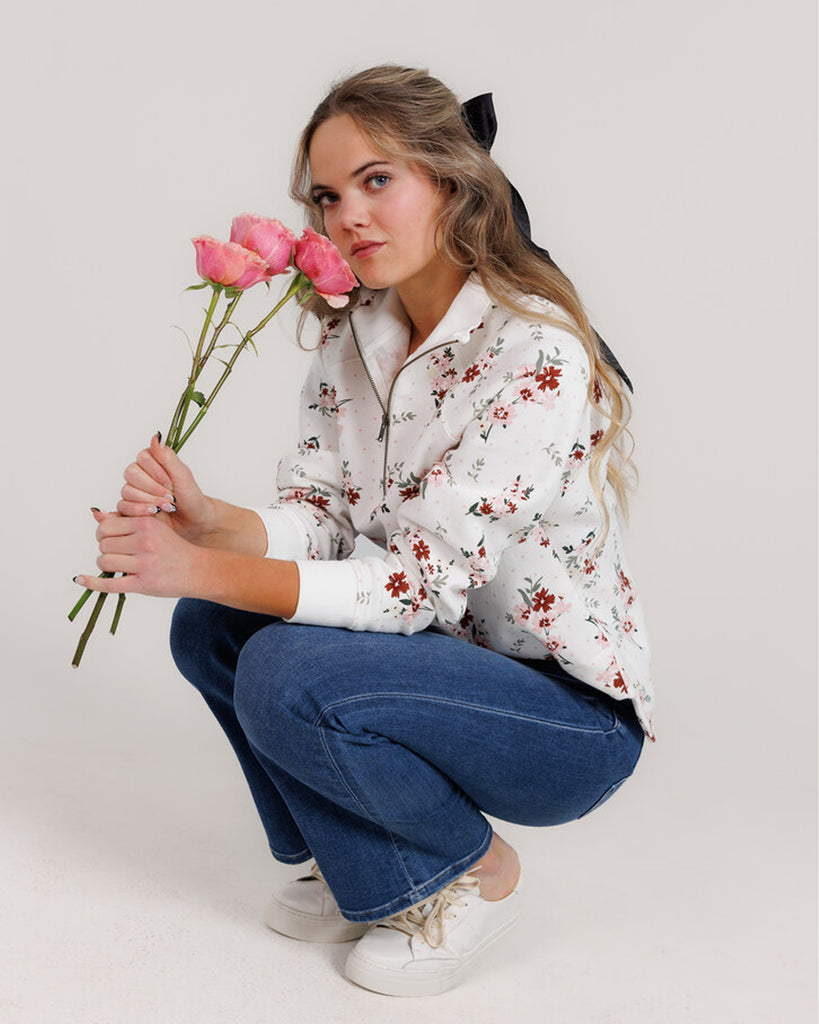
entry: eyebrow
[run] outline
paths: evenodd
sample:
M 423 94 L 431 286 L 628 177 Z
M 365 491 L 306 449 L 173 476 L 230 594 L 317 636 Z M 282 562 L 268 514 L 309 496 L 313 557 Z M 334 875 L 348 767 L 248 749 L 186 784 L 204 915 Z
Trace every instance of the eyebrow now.
M 353 179 L 355 178 L 373 166 L 379 166 L 389 164 L 390 160 L 377 160 L 373 161 L 369 161 L 352 172 L 349 179 Z M 329 186 L 326 186 L 319 183 L 311 183 L 311 192 L 318 190 L 325 189 L 329 190 Z

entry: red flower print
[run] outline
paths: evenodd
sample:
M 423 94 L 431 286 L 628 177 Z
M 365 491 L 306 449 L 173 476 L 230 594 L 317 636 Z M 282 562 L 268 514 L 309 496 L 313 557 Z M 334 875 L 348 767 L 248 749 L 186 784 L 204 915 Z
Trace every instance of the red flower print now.
M 468 383 L 476 379 L 480 374 L 480 367 L 476 364 L 472 364 L 465 372 L 463 376 L 463 380 Z
M 394 597 L 399 597 L 400 595 L 408 592 L 410 588 L 404 572 L 400 571 L 395 573 L 390 576 L 388 581 L 385 585 L 385 589 Z
M 417 560 L 429 560 L 431 552 L 429 547 L 422 539 L 415 542 L 413 549 L 413 553 Z
M 562 373 L 558 367 L 548 366 L 542 369 L 541 372 L 536 375 L 535 379 L 540 390 L 544 391 L 548 389 L 553 391 L 559 389 L 559 379 Z
M 611 684 L 614 689 L 619 690 L 626 691 L 626 685 L 620 671 L 618 671 L 614 677 Z
M 402 499 L 408 500 L 418 496 L 420 492 L 419 484 L 415 484 L 399 490 L 399 494 Z
M 491 515 L 494 510 L 491 502 L 486 500 L 485 500 L 480 503 L 478 510 L 479 514 L 486 515 Z
M 591 447 L 595 447 L 603 437 L 604 432 L 602 429 L 594 432 L 591 436 Z
M 593 388 L 593 397 L 595 402 L 598 403 L 602 400 L 603 394 L 599 381 L 595 380 Z
M 571 458 L 581 462 L 584 457 L 584 452 L 582 448 L 576 448 L 571 454 Z
M 533 607 L 535 611 L 544 611 L 548 612 L 556 600 L 555 595 L 549 593 L 545 588 L 541 588 L 538 592 L 533 595 L 532 601 Z
M 360 491 L 350 485 L 348 485 L 345 492 L 349 505 L 354 506 L 360 499 Z
M 325 495 L 315 494 L 305 498 L 307 500 L 323 510 L 329 507 L 330 501 Z
M 595 568 L 594 564 L 592 560 L 588 558 L 584 559 L 584 573 L 589 576 L 595 572 Z

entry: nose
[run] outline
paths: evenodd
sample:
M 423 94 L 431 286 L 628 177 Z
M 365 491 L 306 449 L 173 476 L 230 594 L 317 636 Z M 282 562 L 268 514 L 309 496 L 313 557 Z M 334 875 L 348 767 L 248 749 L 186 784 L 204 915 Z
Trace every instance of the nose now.
M 345 230 L 355 230 L 368 224 L 370 219 L 366 198 L 356 191 L 348 195 L 340 197 L 333 210 L 336 215 L 338 226 Z

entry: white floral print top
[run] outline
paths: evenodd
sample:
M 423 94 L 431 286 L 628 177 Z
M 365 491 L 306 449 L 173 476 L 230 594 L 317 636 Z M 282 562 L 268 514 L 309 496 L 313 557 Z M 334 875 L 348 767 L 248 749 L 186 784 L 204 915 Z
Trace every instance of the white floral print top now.
M 279 463 L 277 503 L 258 511 L 269 533 L 268 557 L 297 560 L 301 591 L 294 622 L 409 634 L 433 624 L 447 633 L 516 658 L 555 658 L 572 676 L 619 699 L 633 699 L 645 732 L 653 738 L 649 654 L 642 613 L 623 554 L 615 499 L 609 488 L 603 490 L 612 521 L 601 550 L 595 550 L 604 519 L 589 479 L 589 456 L 607 424 L 586 400 L 590 366 L 580 341 L 563 327 L 522 319 L 493 304 L 473 274 L 431 336 L 407 359 L 409 324 L 395 291 L 363 292 L 356 310 L 328 321 L 302 396 L 301 444 L 296 454 Z M 357 534 L 365 535 L 385 550 L 385 557 L 349 558 Z M 559 320 L 560 310 L 538 299 Z

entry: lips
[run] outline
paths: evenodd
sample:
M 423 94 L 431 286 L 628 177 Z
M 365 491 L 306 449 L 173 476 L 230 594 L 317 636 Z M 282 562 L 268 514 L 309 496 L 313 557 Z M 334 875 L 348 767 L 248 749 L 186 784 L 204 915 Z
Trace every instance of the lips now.
M 364 240 L 354 244 L 350 250 L 351 256 L 359 260 L 365 259 L 379 251 L 385 243 L 371 240 Z

